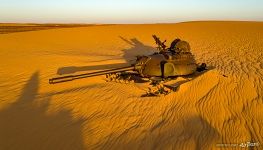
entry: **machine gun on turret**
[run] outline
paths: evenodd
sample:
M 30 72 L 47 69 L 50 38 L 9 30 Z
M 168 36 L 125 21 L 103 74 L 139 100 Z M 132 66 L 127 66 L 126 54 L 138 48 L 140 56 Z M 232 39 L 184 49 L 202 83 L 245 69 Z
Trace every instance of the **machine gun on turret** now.
M 166 39 L 164 42 L 160 42 L 162 41 L 155 35 L 153 35 L 153 37 L 155 41 L 158 46 L 157 48 L 160 52 L 164 52 L 168 49 L 165 48 L 168 46 L 165 45 Z

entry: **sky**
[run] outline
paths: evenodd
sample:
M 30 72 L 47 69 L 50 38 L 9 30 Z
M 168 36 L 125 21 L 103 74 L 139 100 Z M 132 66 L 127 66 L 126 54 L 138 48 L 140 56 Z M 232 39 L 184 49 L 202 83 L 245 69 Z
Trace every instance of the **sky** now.
M 209 20 L 232 20 L 255 21 L 263 21 L 263 0 L 0 0 L 0 22 L 24 23 L 103 23 L 109 24 L 114 23 L 126 24 L 137 23 L 172 23 L 188 21 Z

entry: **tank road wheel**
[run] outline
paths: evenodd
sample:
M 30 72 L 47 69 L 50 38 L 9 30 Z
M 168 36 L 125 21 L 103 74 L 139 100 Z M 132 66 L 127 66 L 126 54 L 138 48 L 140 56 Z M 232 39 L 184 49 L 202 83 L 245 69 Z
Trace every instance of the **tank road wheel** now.
M 106 82 L 109 82 L 117 80 L 116 79 L 116 74 L 110 73 L 111 74 L 106 74 Z
M 131 74 L 124 72 L 120 72 L 122 73 L 116 73 L 106 74 L 106 82 L 110 82 L 123 83 L 127 84 L 128 83 L 132 82 L 132 77 L 131 79 L 132 75 Z

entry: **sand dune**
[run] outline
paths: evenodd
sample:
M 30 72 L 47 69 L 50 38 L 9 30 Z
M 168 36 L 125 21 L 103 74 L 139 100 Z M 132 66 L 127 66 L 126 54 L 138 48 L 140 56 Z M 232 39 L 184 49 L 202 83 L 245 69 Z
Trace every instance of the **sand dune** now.
M 0 149 L 6 150 L 13 149 L 55 149 L 193 149 L 219 149 L 219 144 L 239 144 L 233 149 L 239 149 L 241 143 L 254 142 L 259 145 L 253 149 L 262 149 L 263 139 L 263 56 L 263 23 L 259 22 L 188 22 L 175 24 L 137 25 L 116 25 L 67 28 L 5 34 L 0 35 Z M 106 82 L 102 76 L 54 85 L 48 85 L 48 79 L 58 74 L 77 73 L 104 69 L 102 67 L 115 67 L 111 64 L 123 65 L 123 63 L 131 63 L 136 55 L 149 54 L 155 51 L 155 44 L 150 35 L 156 34 L 169 42 L 178 37 L 189 42 L 197 61 L 207 63 L 210 69 L 201 75 L 195 76 L 188 82 L 181 85 L 178 91 L 162 97 L 140 97 L 145 91 L 145 85 L 134 83 L 126 84 Z M 234 147 L 225 147 L 229 149 Z

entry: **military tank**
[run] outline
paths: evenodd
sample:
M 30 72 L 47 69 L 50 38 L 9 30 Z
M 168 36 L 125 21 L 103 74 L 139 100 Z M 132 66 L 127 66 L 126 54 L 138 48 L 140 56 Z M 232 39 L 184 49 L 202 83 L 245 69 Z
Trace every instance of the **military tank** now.
M 71 81 L 79 79 L 85 78 L 102 75 L 106 75 L 106 81 L 122 81 L 125 83 L 130 82 L 136 80 L 142 80 L 146 82 L 150 82 L 153 87 L 158 87 L 153 90 L 150 88 L 144 96 L 156 96 L 162 94 L 167 94 L 171 92 L 176 90 L 176 87 L 171 86 L 162 84 L 177 77 L 190 75 L 196 72 L 196 71 L 200 72 L 207 69 L 205 62 L 200 65 L 197 64 L 195 58 L 191 52 L 191 49 L 189 43 L 180 39 L 175 39 L 168 48 L 165 44 L 166 40 L 163 43 L 156 35 L 152 35 L 157 45 L 157 49 L 158 51 L 150 55 L 137 56 L 135 63 L 127 66 L 127 67 L 116 68 L 100 71 L 75 75 L 67 75 L 49 79 L 49 84 L 54 84 Z

